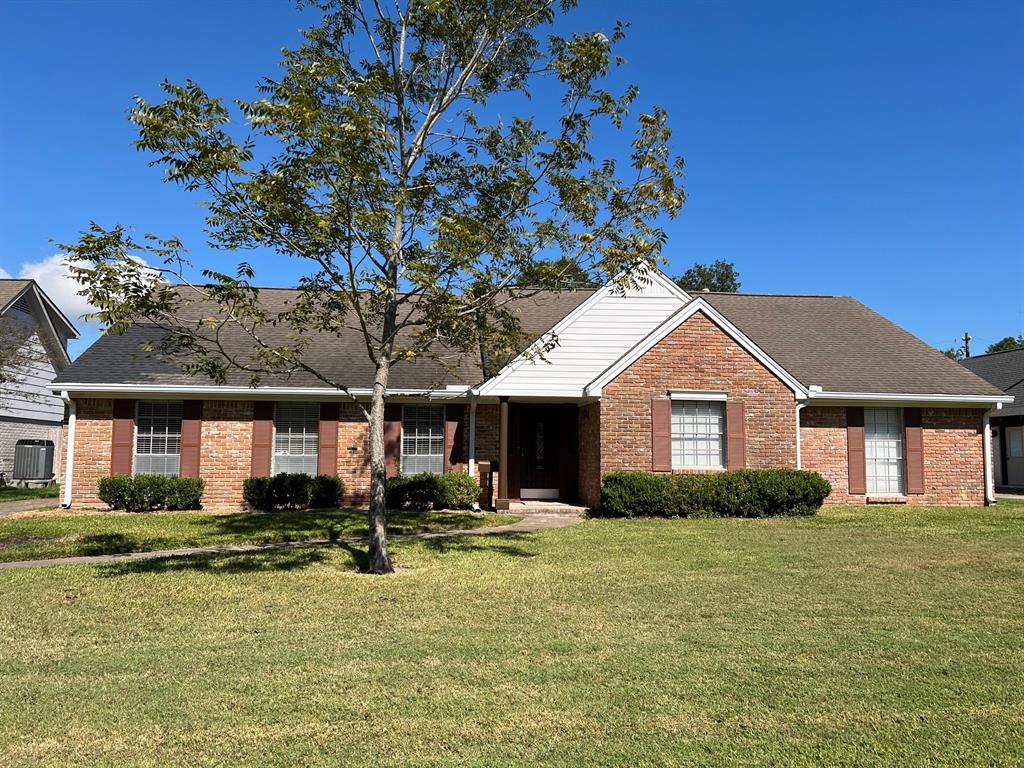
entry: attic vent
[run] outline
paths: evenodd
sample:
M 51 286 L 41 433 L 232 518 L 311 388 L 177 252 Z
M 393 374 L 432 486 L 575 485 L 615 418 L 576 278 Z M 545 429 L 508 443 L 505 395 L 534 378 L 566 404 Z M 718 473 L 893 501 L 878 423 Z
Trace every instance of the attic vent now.
M 22 296 L 13 303 L 12 309 L 31 315 L 31 310 L 26 296 Z

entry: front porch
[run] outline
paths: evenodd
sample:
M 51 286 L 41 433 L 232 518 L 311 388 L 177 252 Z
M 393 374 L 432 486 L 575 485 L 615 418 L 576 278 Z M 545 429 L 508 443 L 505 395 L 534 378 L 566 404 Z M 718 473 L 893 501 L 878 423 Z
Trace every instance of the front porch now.
M 585 483 L 592 469 L 586 461 L 581 468 L 581 405 L 580 401 L 544 402 L 501 398 L 498 407 L 498 458 L 496 470 L 495 507 L 499 510 L 547 512 L 552 511 L 578 513 L 584 508 L 579 506 L 581 478 Z

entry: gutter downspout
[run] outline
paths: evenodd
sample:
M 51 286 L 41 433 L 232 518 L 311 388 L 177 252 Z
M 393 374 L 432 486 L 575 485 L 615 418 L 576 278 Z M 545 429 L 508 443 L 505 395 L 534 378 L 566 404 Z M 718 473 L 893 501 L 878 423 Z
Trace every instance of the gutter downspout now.
M 992 459 L 992 440 L 990 418 L 993 408 L 984 413 L 983 418 L 983 456 L 984 488 L 985 506 L 996 504 L 996 499 L 994 487 L 994 479 Z
M 798 470 L 802 469 L 801 434 L 801 411 L 808 405 L 807 401 L 797 402 L 795 413 L 796 439 L 796 467 Z
M 65 389 L 59 396 L 68 407 L 68 431 L 65 462 L 65 472 L 62 507 L 71 508 L 75 440 L 76 432 L 76 402 L 69 397 L 68 393 Z
M 471 392 L 469 398 L 469 425 L 468 448 L 468 473 L 470 477 L 476 478 L 476 421 L 477 397 L 475 393 Z

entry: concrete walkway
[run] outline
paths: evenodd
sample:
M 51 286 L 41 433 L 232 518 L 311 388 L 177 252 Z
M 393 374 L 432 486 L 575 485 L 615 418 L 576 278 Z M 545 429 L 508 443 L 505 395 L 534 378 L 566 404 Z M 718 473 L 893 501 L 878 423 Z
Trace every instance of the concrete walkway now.
M 162 550 L 104 555 L 43 559 L 0 563 L 0 570 L 66 565 L 92 564 L 163 558 L 183 557 L 199 555 L 257 553 L 267 551 L 311 548 L 364 542 L 366 537 L 347 537 L 336 540 L 323 539 L 297 542 L 284 542 L 260 544 L 244 544 Z M 579 514 L 550 513 L 532 513 L 524 516 L 522 520 L 512 524 L 471 529 L 459 529 L 424 533 L 392 535 L 388 539 L 426 539 L 530 532 L 571 526 L 583 521 Z
M 22 512 L 57 507 L 60 503 L 60 499 L 55 497 L 49 498 L 41 498 L 2 502 L 0 502 L 0 517 Z

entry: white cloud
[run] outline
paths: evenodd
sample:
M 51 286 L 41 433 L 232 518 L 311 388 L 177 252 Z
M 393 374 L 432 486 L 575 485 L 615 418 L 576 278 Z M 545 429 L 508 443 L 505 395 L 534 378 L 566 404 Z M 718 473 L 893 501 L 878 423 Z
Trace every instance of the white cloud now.
M 82 286 L 71 275 L 65 262 L 63 254 L 56 254 L 37 262 L 22 262 L 17 277 L 23 279 L 34 279 L 54 303 L 76 324 L 82 322 L 81 315 L 94 311 L 94 307 L 89 304 L 83 296 L 77 295 Z M 0 277 L 12 277 L 0 268 Z

